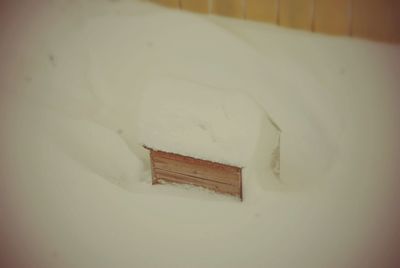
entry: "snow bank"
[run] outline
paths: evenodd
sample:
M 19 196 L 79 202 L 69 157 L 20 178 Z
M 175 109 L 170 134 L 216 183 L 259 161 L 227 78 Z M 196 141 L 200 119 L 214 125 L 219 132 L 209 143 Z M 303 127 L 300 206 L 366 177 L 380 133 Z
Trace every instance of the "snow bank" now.
M 142 161 L 133 153 L 129 149 L 127 145 L 120 136 L 119 133 L 113 131 L 93 122 L 85 120 L 80 120 L 58 117 L 58 122 L 52 125 L 51 136 L 54 140 L 68 156 L 79 163 L 85 168 L 116 185 L 128 190 L 132 189 L 133 186 L 139 182 L 142 177 L 143 169 Z
M 47 1 L 40 4 L 50 7 L 39 14 L 30 8 L 26 18 L 42 20 L 46 23 L 15 24 L 32 30 L 32 34 L 0 51 L 14 63 L 0 62 L 9 92 L 26 103 L 16 107 L 2 94 L 0 101 L 2 175 L 0 191 L 0 234 L 8 234 L 0 242 L 6 253 L 15 249 L 20 260 L 30 262 L 25 266 L 56 267 L 324 267 L 381 267 L 390 256 L 397 259 L 398 237 L 398 203 L 400 144 L 399 103 L 400 47 L 301 32 L 241 20 L 221 19 L 223 27 L 215 26 L 213 16 L 202 16 L 164 9 L 139 1 Z M 200 139 L 202 144 L 211 145 L 213 131 L 218 130 L 221 144 L 240 141 L 244 144 L 267 148 L 270 123 L 264 109 L 281 127 L 282 184 L 288 185 L 295 181 L 302 186 L 276 191 L 264 177 L 269 150 L 252 150 L 246 145 L 247 156 L 243 158 L 233 151 L 235 161 L 252 158 L 244 170 L 246 178 L 244 186 L 245 202 L 240 202 L 207 193 L 168 186 L 153 187 L 148 179 L 134 184 L 143 175 L 150 179 L 147 155 L 138 140 L 139 119 L 147 119 L 140 104 L 149 96 L 156 93 L 179 107 L 187 108 L 192 116 L 172 117 L 172 122 Z M 180 77 L 170 85 L 189 80 L 180 103 L 147 83 L 149 77 Z M 219 130 L 220 120 L 231 130 L 242 131 L 237 125 L 226 120 L 221 105 L 247 108 L 254 99 L 263 107 L 227 112 L 248 130 L 258 131 L 236 137 Z M 43 130 L 43 117 L 30 108 L 33 104 L 46 107 L 46 114 L 54 114 L 56 123 Z M 194 111 L 207 105 L 206 130 L 202 131 L 203 118 Z M 78 120 L 65 120 L 58 116 L 61 112 L 72 115 Z M 25 54 L 12 49 L 17 43 L 26 46 Z M 204 153 L 222 153 L 228 150 L 220 146 Z M 159 99 L 167 115 L 177 115 Z M 9 35 L 19 37 L 23 32 L 10 30 Z M 133 182 L 131 192 L 114 185 L 127 189 L 127 182 Z M 147 120 L 140 127 L 148 130 Z M 163 139 L 161 131 L 154 140 Z M 169 92 L 180 92 L 174 86 Z M 245 121 L 250 114 L 254 120 Z
M 269 122 L 262 121 L 268 115 L 258 104 L 244 93 L 220 90 L 194 82 L 169 78 L 159 78 L 155 77 L 149 81 L 141 101 L 139 123 L 139 139 L 141 143 L 156 150 L 160 150 L 241 167 L 247 167 L 254 154 L 259 150 L 258 144 L 262 139 L 271 140 L 267 143 L 277 146 L 279 131 Z M 264 161 L 269 164 L 274 148 L 270 148 L 265 154 L 269 155 Z M 264 124 L 269 124 L 270 131 L 260 134 Z
M 279 49 L 287 40 L 270 48 L 268 55 L 264 56 L 247 42 L 211 22 L 189 14 L 176 11 L 169 11 L 140 16 L 107 16 L 90 19 L 85 26 L 85 34 L 87 38 L 90 58 L 89 78 L 93 86 L 92 90 L 104 105 L 103 125 L 118 124 L 118 128 L 126 130 L 124 137 L 132 149 L 138 147 L 138 120 L 140 103 L 148 82 L 158 77 L 171 77 L 181 80 L 194 81 L 209 88 L 222 89 L 229 93 L 241 92 L 257 102 L 277 124 L 282 131 L 281 142 L 281 176 L 288 186 L 301 187 L 319 180 L 319 175 L 331 168 L 336 158 L 337 136 L 341 134 L 343 116 L 337 111 L 337 103 L 333 102 L 332 92 L 309 70 L 291 58 L 286 57 Z M 244 159 L 225 159 L 243 163 Z M 109 115 L 119 113 L 112 118 Z M 141 153 L 136 148 L 135 153 Z

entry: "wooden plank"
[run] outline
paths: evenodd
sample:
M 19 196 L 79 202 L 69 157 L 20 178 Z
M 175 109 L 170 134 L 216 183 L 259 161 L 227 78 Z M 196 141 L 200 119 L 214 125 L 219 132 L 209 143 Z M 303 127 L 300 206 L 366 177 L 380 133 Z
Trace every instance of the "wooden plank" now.
M 307 30 L 311 31 L 312 29 L 313 18 L 314 6 L 314 0 L 280 0 L 279 13 L 279 24 L 283 26 L 299 29 Z
M 233 17 L 239 18 L 243 18 L 244 11 L 244 7 L 243 6 L 244 0 L 213 0 L 212 3 L 211 12 L 218 15 Z
M 400 1 L 392 0 L 353 0 L 352 35 L 359 37 L 363 37 L 377 40 L 393 42 L 400 42 Z
M 208 6 L 209 0 L 181 0 L 181 7 L 182 9 L 194 12 L 201 13 L 207 13 L 209 12 L 209 8 Z
M 316 32 L 320 32 L 337 35 L 349 35 L 351 27 L 351 0 L 315 0 L 315 8 L 314 29 Z
M 246 19 L 269 22 L 277 23 L 278 15 L 278 0 L 247 0 L 246 5 L 246 11 L 245 13 Z
M 189 175 L 208 179 L 228 184 L 237 185 L 239 184 L 239 174 L 232 173 L 226 172 L 221 172 L 221 170 L 209 168 L 203 166 L 199 166 L 190 164 L 180 161 L 170 160 L 172 159 L 160 158 L 154 157 L 153 160 L 154 164 L 154 168 L 162 169 L 168 171 L 181 173 Z
M 393 21 L 392 24 L 391 28 L 389 41 L 391 42 L 400 43 L 400 1 L 393 1 L 392 5 L 391 16 Z
M 231 184 L 238 184 L 239 179 L 240 175 L 240 169 L 211 162 L 172 154 L 156 151 L 151 152 L 151 157 L 154 167 L 157 168 L 186 174 L 199 177 L 207 178 Z
M 241 168 L 205 160 L 198 159 L 177 154 L 160 151 L 156 151 L 148 147 L 144 146 L 145 148 L 150 150 L 152 181 L 153 184 L 158 184 L 161 180 L 174 183 L 190 184 L 203 187 L 218 192 L 238 196 L 242 201 L 242 175 Z
M 150 0 L 150 1 L 164 6 L 171 7 L 179 8 L 180 6 L 180 0 Z
M 154 170 L 155 172 L 155 176 L 158 180 L 160 176 L 160 174 L 165 174 L 162 176 L 166 176 L 168 175 L 180 177 L 184 179 L 194 183 L 195 182 L 199 184 L 209 185 L 222 186 L 234 189 L 239 189 L 238 185 L 233 185 L 207 179 L 180 173 L 155 168 Z
M 221 184 L 214 182 L 206 181 L 199 178 L 189 176 L 172 172 L 161 170 L 155 169 L 155 177 L 156 179 L 155 184 L 160 183 L 160 180 L 168 182 L 176 183 L 193 185 L 203 187 L 212 190 L 216 192 L 228 194 L 240 197 L 241 195 L 240 187 L 225 184 Z
M 150 152 L 156 156 L 158 155 L 158 156 L 166 158 L 179 160 L 183 161 L 194 162 L 198 162 L 204 165 L 212 167 L 216 166 L 227 170 L 239 172 L 241 168 L 234 166 L 226 164 L 219 163 L 207 160 L 199 159 L 187 156 L 185 156 L 178 154 L 167 152 L 154 150 L 150 148 L 146 147 L 144 147 L 150 150 Z

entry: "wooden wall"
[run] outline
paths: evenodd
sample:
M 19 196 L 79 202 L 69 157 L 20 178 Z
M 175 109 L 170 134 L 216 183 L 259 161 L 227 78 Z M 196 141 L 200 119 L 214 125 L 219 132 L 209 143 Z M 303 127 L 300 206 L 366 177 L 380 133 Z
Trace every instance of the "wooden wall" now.
M 273 23 L 287 27 L 336 35 L 345 35 L 366 38 L 380 41 L 400 43 L 400 0 L 149 0 L 162 5 L 181 9 L 193 12 L 206 13 L 258 21 Z

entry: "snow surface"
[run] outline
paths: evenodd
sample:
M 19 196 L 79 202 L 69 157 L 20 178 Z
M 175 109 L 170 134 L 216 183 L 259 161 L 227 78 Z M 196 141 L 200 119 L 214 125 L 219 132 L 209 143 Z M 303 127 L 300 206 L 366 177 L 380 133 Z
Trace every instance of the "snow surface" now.
M 279 146 L 279 130 L 274 127 L 273 123 L 263 119 L 268 117 L 267 113 L 258 104 L 243 93 L 215 89 L 190 81 L 179 80 L 170 78 L 163 78 L 153 77 L 147 84 L 141 100 L 139 115 L 139 142 L 153 149 L 176 153 L 201 159 L 243 167 L 247 167 L 258 148 L 258 139 L 264 139 L 271 140 L 272 145 L 269 151 L 270 157 L 263 160 L 270 162 L 275 148 Z M 261 134 L 262 124 L 268 124 L 271 131 Z
M 2 3 L 1 13 L 0 74 L 1 165 L 0 198 L 0 262 L 8 267 L 176 267 L 398 267 L 399 229 L 398 204 L 400 137 L 399 106 L 400 46 L 300 32 L 258 23 L 186 13 L 166 9 L 141 1 L 32 1 Z M 232 107 L 238 102 L 251 107 L 248 114 L 235 109 L 228 112 L 247 124 L 248 131 L 236 139 L 258 148 L 252 156 L 248 146 L 243 156 L 232 153 L 230 160 L 243 161 L 251 156 L 245 176 L 243 202 L 194 187 L 162 185 L 151 186 L 148 154 L 141 144 L 143 125 L 143 105 L 151 92 L 148 87 L 162 76 L 218 90 L 210 105 L 218 114 L 210 123 L 201 121 L 203 113 L 198 113 L 192 122 L 208 128 L 219 128 L 218 133 L 225 131 L 218 123 L 220 102 Z M 249 137 L 267 136 L 269 118 L 263 115 L 268 114 L 280 128 L 281 181 L 277 184 L 266 176 L 267 143 L 268 139 L 254 141 Z M 183 108 L 188 103 L 176 98 L 170 101 Z M 206 134 L 196 146 L 210 141 Z M 235 126 L 224 120 L 224 126 Z

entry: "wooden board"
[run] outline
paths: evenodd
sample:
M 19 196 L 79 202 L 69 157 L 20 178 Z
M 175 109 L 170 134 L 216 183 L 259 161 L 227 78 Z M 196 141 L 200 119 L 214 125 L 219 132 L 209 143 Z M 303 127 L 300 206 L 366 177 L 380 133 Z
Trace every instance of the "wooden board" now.
M 246 19 L 269 22 L 277 23 L 278 15 L 278 0 L 247 0 L 246 5 L 246 10 L 245 15 Z
M 400 0 L 150 0 L 150 1 L 164 6 L 184 9 L 190 11 L 204 13 L 212 13 L 218 15 L 261 21 L 272 22 L 286 27 L 338 35 L 347 35 L 381 41 L 389 42 L 400 43 Z
M 181 7 L 182 9 L 194 12 L 203 13 L 207 13 L 209 12 L 209 8 L 208 6 L 209 0 L 194 0 L 196 1 L 190 0 L 180 0 L 181 2 Z
M 244 0 L 212 0 L 212 5 L 211 12 L 218 15 L 233 17 L 239 18 L 243 18 L 244 11 L 244 7 L 243 6 Z
M 280 0 L 279 13 L 279 24 L 283 26 L 311 31 L 312 29 L 313 18 L 314 8 L 314 0 Z
M 352 35 L 360 37 L 364 37 L 377 40 L 393 42 L 400 42 L 400 1 L 396 0 L 353 0 Z
M 400 43 L 400 0 L 149 0 L 152 2 L 171 7 L 197 12 L 206 13 L 210 12 L 219 15 L 262 21 L 271 22 L 287 27 L 300 29 L 337 35 L 348 35 L 358 37 L 362 37 L 380 41 Z
M 337 35 L 349 35 L 351 28 L 351 13 L 352 5 L 351 0 L 315 0 L 315 8 L 314 15 L 315 13 L 314 24 L 314 31 L 319 32 Z
M 242 179 L 241 168 L 213 162 L 161 151 L 157 151 L 150 149 L 150 155 L 152 174 L 152 183 L 157 184 L 164 182 L 187 184 L 203 187 L 214 191 L 220 193 L 232 195 L 238 197 L 242 200 Z

